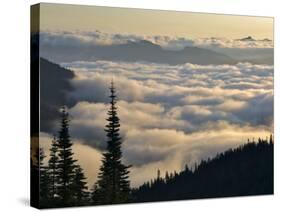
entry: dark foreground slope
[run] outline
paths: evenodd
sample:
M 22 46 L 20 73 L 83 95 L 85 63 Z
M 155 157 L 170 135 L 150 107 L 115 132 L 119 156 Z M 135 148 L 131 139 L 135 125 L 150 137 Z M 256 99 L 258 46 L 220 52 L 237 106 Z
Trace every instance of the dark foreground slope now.
M 40 130 L 46 132 L 52 132 L 52 128 L 54 125 L 54 121 L 58 120 L 60 116 L 59 109 L 62 105 L 73 106 L 75 103 L 68 98 L 67 93 L 72 92 L 73 88 L 70 82 L 74 77 L 74 73 L 70 70 L 64 68 L 43 58 L 40 58 L 40 112 L 41 110 L 40 117 Z
M 186 167 L 185 170 L 179 173 L 171 174 L 166 174 L 165 180 L 159 177 L 150 183 L 146 183 L 133 191 L 134 202 L 159 201 L 206 198 L 238 196 L 273 194 L 273 143 L 271 138 L 271 141 L 260 140 L 256 143 L 248 143 L 236 149 L 227 151 L 210 160 L 203 161 L 192 171 Z

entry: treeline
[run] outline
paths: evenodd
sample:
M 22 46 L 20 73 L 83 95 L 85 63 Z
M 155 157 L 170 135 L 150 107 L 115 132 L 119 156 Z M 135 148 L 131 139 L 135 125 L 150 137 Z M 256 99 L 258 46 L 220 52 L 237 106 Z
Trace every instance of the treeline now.
M 119 131 L 120 129 L 119 118 L 117 113 L 115 89 L 112 81 L 110 89 L 110 107 L 108 111 L 107 126 L 106 124 L 105 129 L 107 140 L 107 149 L 103 152 L 102 164 L 100 168 L 97 181 L 91 190 L 88 189 L 85 176 L 82 168 L 74 158 L 74 154 L 72 150 L 73 144 L 69 132 L 69 116 L 65 107 L 61 107 L 61 119 L 60 128 L 57 136 L 54 136 L 50 150 L 49 161 L 43 162 L 46 157 L 43 148 L 38 148 L 35 157 L 31 157 L 31 177 L 36 183 L 39 177 L 38 190 L 39 188 L 39 195 L 38 208 L 45 208 L 62 207 L 75 206 L 124 203 L 131 201 L 130 193 L 131 193 L 129 177 L 128 176 L 130 166 L 124 165 L 121 161 L 122 155 L 121 146 L 122 142 Z
M 274 145 L 272 136 L 271 135 L 269 141 L 260 139 L 257 141 L 250 142 L 235 149 L 231 149 L 218 155 L 212 159 L 202 160 L 200 164 L 190 169 L 187 165 L 182 172 L 166 173 L 164 178 L 161 177 L 159 169 L 156 179 L 145 183 L 137 189 L 133 189 L 133 197 L 135 202 L 165 201 L 172 200 L 179 200 L 205 198 L 226 197 L 252 195 L 258 195 L 273 194 L 273 149 Z

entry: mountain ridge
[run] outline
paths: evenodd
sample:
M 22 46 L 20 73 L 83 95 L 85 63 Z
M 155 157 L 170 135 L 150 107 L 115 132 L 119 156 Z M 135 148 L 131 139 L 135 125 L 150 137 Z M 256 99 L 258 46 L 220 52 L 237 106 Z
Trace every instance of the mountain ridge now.
M 144 61 L 148 62 L 165 64 L 174 65 L 188 63 L 203 65 L 207 65 L 212 64 L 216 65 L 225 64 L 236 64 L 238 61 L 222 53 L 213 50 L 197 47 L 186 47 L 181 50 L 172 50 L 164 49 L 159 45 L 158 45 L 146 40 L 142 40 L 140 41 L 130 41 L 126 43 L 121 44 L 107 45 L 94 45 L 80 49 L 78 47 L 74 47 L 62 48 L 54 46 L 46 46 L 48 45 L 42 47 L 42 57 L 47 58 L 57 63 L 84 60 L 88 61 L 105 60 L 131 62 Z
M 132 192 L 136 202 L 164 201 L 208 198 L 227 197 L 239 196 L 258 195 L 273 194 L 274 187 L 273 176 L 273 150 L 274 144 L 271 136 L 269 143 L 267 140 L 258 139 L 258 142 L 249 142 L 235 149 L 230 149 L 222 153 L 218 153 L 217 156 L 211 159 L 202 160 L 200 164 L 195 166 L 194 170 L 189 169 L 187 165 L 184 170 L 178 173 L 170 174 L 167 173 L 164 179 L 160 177 L 160 174 L 158 170 L 158 177 L 150 182 L 145 183 Z

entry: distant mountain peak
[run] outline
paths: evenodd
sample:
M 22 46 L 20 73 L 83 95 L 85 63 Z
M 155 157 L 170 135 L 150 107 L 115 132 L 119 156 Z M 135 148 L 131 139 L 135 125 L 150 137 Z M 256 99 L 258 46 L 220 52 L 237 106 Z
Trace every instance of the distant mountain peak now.
M 267 38 L 265 38 L 260 41 L 268 42 L 273 41 Z
M 140 40 L 138 43 L 145 45 L 157 45 L 152 42 L 147 40 Z
M 151 41 L 142 39 L 143 40 L 129 40 L 125 43 L 128 44 L 136 44 L 141 45 L 139 44 L 144 45 L 154 45 L 154 46 L 158 44 L 155 44 L 152 42 Z
M 150 41 L 146 40 L 128 40 L 130 41 L 126 41 L 128 42 L 124 44 L 120 44 L 119 46 L 127 46 L 137 48 L 139 47 L 144 48 L 162 48 L 162 47 Z
M 242 41 L 256 41 L 252 36 L 249 36 L 245 37 L 237 40 Z

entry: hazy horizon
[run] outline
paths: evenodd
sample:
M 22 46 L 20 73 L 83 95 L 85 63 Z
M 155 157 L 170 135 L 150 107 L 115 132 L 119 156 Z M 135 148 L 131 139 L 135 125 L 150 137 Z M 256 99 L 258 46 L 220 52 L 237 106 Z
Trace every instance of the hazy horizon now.
M 274 19 L 270 17 L 231 15 L 191 12 L 173 11 L 144 9 L 120 8 L 111 7 L 75 5 L 61 4 L 53 4 L 43 3 L 40 10 L 40 30 L 44 31 L 49 30 L 53 31 L 57 30 L 68 31 L 74 31 L 78 30 L 87 31 L 99 30 L 108 33 L 133 34 L 147 36 L 151 35 L 170 36 L 179 36 L 193 39 L 197 38 L 214 37 L 223 37 L 231 39 L 236 39 L 244 37 L 251 36 L 261 39 L 267 38 L 273 40 L 273 25 Z

